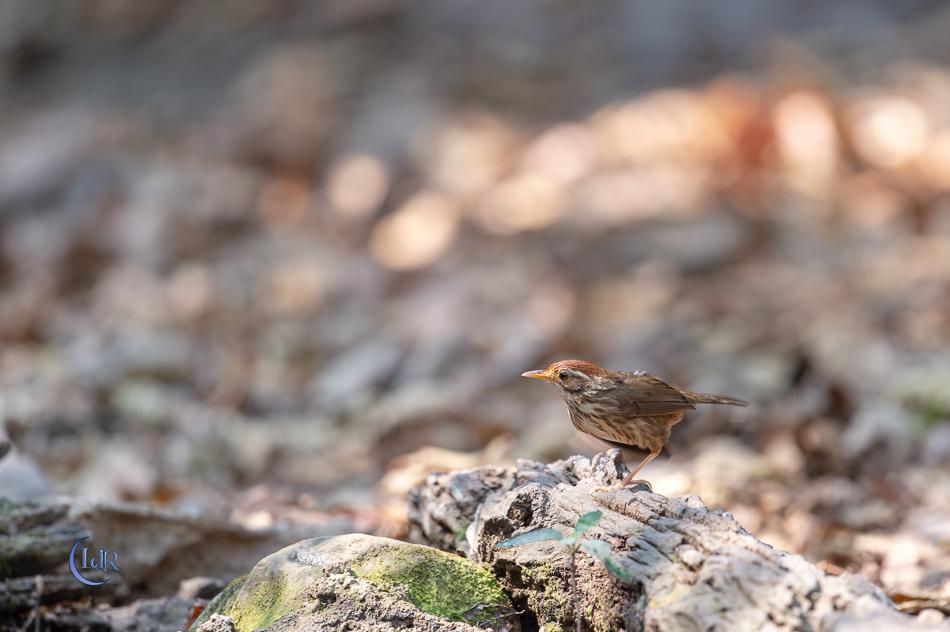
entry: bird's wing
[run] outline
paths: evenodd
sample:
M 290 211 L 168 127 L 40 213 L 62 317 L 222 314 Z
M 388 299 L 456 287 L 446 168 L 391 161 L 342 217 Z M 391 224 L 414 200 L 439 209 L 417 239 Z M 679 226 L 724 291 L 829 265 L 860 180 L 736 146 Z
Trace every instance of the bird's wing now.
M 636 416 L 643 416 L 660 415 L 681 412 L 695 408 L 683 391 L 643 371 L 628 373 L 622 373 L 622 383 L 614 390 L 613 395 L 618 399 L 619 409 L 636 411 Z

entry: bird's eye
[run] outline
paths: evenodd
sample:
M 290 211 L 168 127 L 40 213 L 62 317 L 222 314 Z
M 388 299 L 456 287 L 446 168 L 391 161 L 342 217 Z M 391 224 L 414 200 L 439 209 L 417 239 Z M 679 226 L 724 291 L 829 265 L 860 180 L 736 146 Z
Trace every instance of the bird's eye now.
M 570 374 L 566 371 L 561 371 L 558 375 L 558 379 L 562 381 L 567 380 L 570 376 Z

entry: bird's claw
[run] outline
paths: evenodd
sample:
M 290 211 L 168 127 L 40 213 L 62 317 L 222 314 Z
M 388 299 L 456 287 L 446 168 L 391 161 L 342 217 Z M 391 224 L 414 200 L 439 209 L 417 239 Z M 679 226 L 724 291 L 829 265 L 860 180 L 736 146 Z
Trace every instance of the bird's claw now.
M 637 479 L 627 483 L 622 487 L 630 488 L 634 488 L 642 486 L 652 493 L 653 491 L 651 483 L 650 484 L 647 480 Z
M 630 489 L 634 492 L 636 487 L 644 486 L 646 490 L 652 493 L 653 491 L 652 486 L 648 481 L 639 479 L 623 483 L 623 482 L 604 487 L 596 487 L 592 489 L 592 492 L 609 492 L 618 491 L 624 489 Z

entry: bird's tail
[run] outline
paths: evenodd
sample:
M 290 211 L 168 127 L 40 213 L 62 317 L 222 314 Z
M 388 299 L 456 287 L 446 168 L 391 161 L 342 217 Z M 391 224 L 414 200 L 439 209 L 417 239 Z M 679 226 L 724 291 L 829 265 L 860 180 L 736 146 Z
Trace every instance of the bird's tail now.
M 710 394 L 691 392 L 689 392 L 688 397 L 692 403 L 701 403 L 720 404 L 738 406 L 744 407 L 748 405 L 746 401 L 733 397 L 715 394 Z

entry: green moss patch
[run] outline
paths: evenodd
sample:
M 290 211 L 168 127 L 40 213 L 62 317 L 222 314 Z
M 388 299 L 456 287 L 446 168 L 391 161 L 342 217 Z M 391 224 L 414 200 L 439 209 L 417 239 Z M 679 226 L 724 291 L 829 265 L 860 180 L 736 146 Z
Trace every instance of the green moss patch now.
M 192 626 L 193 630 L 210 618 L 211 613 L 216 613 L 231 617 L 238 631 L 249 631 L 264 628 L 295 609 L 299 603 L 297 591 L 287 589 L 286 584 L 278 577 L 272 582 L 255 582 L 249 585 L 247 576 L 242 576 L 231 582 L 209 605 Z
M 353 562 L 352 568 L 355 573 L 375 586 L 384 588 L 406 586 L 409 600 L 422 611 L 448 620 L 463 621 L 476 624 L 497 618 L 499 614 L 510 608 L 508 601 L 494 577 L 488 570 L 469 561 L 428 547 L 403 545 L 389 547 L 384 551 L 374 551 Z
M 541 564 L 523 568 L 524 577 L 528 584 L 527 597 L 530 609 L 536 613 L 542 622 L 546 621 L 556 629 L 560 629 L 558 622 L 572 625 L 573 619 L 573 606 L 568 588 L 564 586 L 556 568 L 548 564 Z
M 254 630 L 265 627 L 276 621 L 285 615 L 295 610 L 300 604 L 299 594 L 281 576 L 277 576 L 268 582 L 256 582 L 249 586 L 246 596 L 241 601 L 236 600 L 234 605 L 228 614 L 234 621 L 237 630 Z

